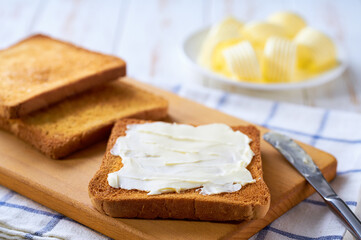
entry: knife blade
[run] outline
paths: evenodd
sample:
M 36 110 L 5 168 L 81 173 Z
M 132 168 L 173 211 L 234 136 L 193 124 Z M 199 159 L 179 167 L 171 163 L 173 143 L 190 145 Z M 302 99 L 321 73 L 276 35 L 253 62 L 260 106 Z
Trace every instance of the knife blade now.
M 361 222 L 349 208 L 345 202 L 338 196 L 326 180 L 323 175 L 310 156 L 295 142 L 290 138 L 281 134 L 273 132 L 269 132 L 264 134 L 263 138 L 279 151 L 298 171 L 311 185 L 320 195 L 333 212 L 339 217 L 345 226 L 357 239 L 361 239 Z

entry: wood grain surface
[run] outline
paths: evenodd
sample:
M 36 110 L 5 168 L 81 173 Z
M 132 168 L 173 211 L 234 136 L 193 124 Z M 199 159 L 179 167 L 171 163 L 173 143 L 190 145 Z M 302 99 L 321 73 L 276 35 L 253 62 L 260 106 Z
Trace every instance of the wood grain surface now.
M 311 194 L 313 190 L 305 181 L 288 163 L 280 154 L 262 139 L 261 147 L 265 180 L 271 191 L 271 206 L 269 211 L 263 219 L 253 221 L 237 223 L 217 223 L 193 221 L 165 220 L 114 219 L 101 214 L 92 207 L 87 190 L 88 183 L 98 168 L 105 150 L 106 141 L 94 145 L 63 160 L 53 160 L 46 157 L 12 135 L 0 130 L 0 184 L 5 186 L 104 234 L 115 239 L 215 239 L 223 238 L 238 239 L 247 239 Z M 201 124 L 219 122 L 231 125 L 248 124 L 244 121 L 205 107 L 201 105 L 179 97 L 173 94 L 125 77 L 125 81 L 163 96 L 170 101 L 169 120 L 182 123 Z M 333 156 L 307 145 L 302 144 L 303 148 L 309 153 L 329 181 L 336 175 L 336 161 Z M 267 129 L 259 127 L 263 134 Z

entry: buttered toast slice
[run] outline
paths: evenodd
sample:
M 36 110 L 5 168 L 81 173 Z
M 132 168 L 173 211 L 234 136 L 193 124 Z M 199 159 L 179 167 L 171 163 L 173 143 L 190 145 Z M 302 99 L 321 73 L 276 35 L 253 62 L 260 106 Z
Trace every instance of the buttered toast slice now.
M 61 100 L 69 96 L 74 95 L 83 91 L 125 75 L 126 71 L 126 65 L 124 61 L 116 57 L 93 52 L 43 35 L 34 35 L 4 50 L 0 51 L 0 116 L 7 118 L 17 118 Z
M 260 150 L 260 133 L 254 126 L 241 126 L 233 127 L 234 131 L 238 130 L 245 134 L 252 139 L 250 146 L 254 154 L 252 161 L 247 167 L 252 176 L 256 181 L 246 185 L 236 192 L 222 193 L 211 195 L 202 195 L 195 189 L 186 190 L 179 193 L 165 193 L 157 195 L 148 195 L 146 191 L 132 190 L 128 190 L 120 188 L 114 188 L 109 185 L 107 178 L 109 173 L 115 172 L 123 167 L 122 159 L 118 156 L 114 156 L 110 152 L 119 136 L 126 136 L 127 126 L 131 124 L 141 124 L 151 122 L 149 121 L 130 119 L 125 119 L 117 122 L 113 128 L 100 168 L 90 182 L 88 187 L 89 195 L 94 206 L 97 210 L 112 217 L 153 219 L 158 218 L 185 219 L 219 221 L 247 220 L 261 218 L 267 213 L 270 203 L 270 193 L 263 179 L 262 166 Z
M 20 138 L 29 143 L 51 158 L 59 159 L 64 157 L 77 150 L 85 148 L 91 144 L 102 140 L 108 136 L 114 123 L 121 118 L 130 117 L 155 120 L 163 118 L 167 115 L 167 109 L 168 105 L 167 101 L 160 97 L 140 89 L 118 80 L 114 82 L 103 85 L 67 99 L 48 108 L 40 110 L 20 119 L 12 119 L 0 118 L 0 128 L 4 129 L 13 133 Z

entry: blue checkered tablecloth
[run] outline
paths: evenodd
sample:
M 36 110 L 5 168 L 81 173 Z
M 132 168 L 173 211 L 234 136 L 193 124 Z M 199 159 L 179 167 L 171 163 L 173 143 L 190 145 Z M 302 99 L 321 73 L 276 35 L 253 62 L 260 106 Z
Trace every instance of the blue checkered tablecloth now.
M 262 100 L 196 86 L 180 85 L 166 85 L 162 83 L 161 86 L 182 96 L 191 99 L 234 116 L 288 135 L 294 138 L 331 153 L 338 159 L 337 178 L 331 183 L 335 190 L 346 202 L 352 210 L 356 209 L 360 199 L 361 177 L 361 114 L 309 107 L 285 103 Z M 34 202 L 0 185 L 0 238 L 11 239 L 106 239 L 108 238 L 64 216 Z M 342 239 L 346 229 L 329 210 L 318 195 L 315 194 L 302 202 L 258 233 L 251 239 Z

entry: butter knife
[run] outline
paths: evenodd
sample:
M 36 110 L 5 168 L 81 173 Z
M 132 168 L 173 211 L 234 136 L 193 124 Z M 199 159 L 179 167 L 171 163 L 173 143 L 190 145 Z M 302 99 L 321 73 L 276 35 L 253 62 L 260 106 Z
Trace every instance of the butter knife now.
M 298 171 L 312 186 L 321 196 L 332 211 L 340 218 L 347 229 L 353 234 L 356 239 L 361 239 L 361 223 L 360 221 L 349 208 L 343 200 L 339 197 L 328 183 L 317 166 L 315 164 L 309 155 L 295 142 L 290 138 L 281 134 L 273 132 L 269 132 L 264 134 L 263 138 L 277 149 Z

